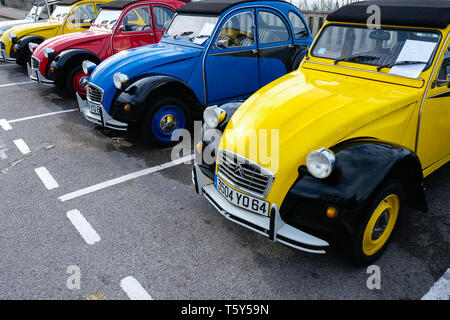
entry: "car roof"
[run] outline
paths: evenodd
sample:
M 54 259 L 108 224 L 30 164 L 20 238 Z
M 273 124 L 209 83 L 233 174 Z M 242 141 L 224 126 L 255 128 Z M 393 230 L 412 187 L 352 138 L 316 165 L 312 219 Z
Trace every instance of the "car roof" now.
M 328 21 L 360 23 L 367 23 L 369 17 L 373 15 L 373 11 L 368 9 L 369 6 L 379 6 L 381 14 L 380 16 L 382 25 L 414 26 L 418 27 L 435 28 L 446 28 L 450 23 L 450 0 L 368 0 L 349 4 L 344 6 L 327 16 Z
M 64 5 L 72 5 L 80 1 L 81 0 L 63 0 L 57 4 Z
M 176 11 L 179 13 L 204 14 L 211 15 L 219 15 L 231 7 L 239 4 L 255 2 L 265 2 L 284 3 L 288 4 L 286 1 L 278 0 L 204 0 L 192 2 L 183 6 Z
M 121 10 L 131 4 L 142 1 L 144 0 L 120 0 L 116 1 L 110 2 L 104 5 L 102 5 L 102 9 L 117 9 Z

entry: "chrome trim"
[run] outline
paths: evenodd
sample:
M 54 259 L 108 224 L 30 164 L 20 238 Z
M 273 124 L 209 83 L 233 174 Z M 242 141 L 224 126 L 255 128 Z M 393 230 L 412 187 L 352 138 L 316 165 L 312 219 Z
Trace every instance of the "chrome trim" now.
M 217 161 L 217 173 L 220 178 L 235 188 L 258 198 L 263 199 L 267 196 L 273 184 L 275 177 L 270 171 L 256 163 L 233 152 L 227 150 L 221 149 L 218 154 Z M 244 164 L 253 168 L 254 171 L 240 165 Z M 232 159 L 233 162 L 227 162 Z
M 103 100 L 104 92 L 104 90 L 98 86 L 93 84 L 89 82 L 86 89 L 86 97 L 88 101 L 93 103 L 96 104 L 102 104 Z M 90 87 L 91 87 L 99 91 L 100 92 L 100 96 L 99 101 L 92 100 L 90 97 L 89 92 Z
M 445 53 L 448 48 L 450 39 L 450 34 L 448 34 L 443 47 L 442 51 L 437 59 L 434 67 L 432 72 L 430 76 L 428 85 L 424 93 L 422 101 L 419 112 L 418 121 L 417 123 L 416 138 L 414 151 L 417 155 L 418 147 L 419 136 L 420 130 L 420 126 L 423 108 L 426 98 L 427 100 L 427 95 L 432 83 L 434 82 L 434 78 L 436 75 L 436 70 L 438 66 L 438 62 Z

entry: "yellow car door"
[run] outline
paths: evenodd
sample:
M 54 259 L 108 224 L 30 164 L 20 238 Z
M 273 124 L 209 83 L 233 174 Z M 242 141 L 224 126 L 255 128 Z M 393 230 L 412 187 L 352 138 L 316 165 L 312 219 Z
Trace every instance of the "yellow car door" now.
M 437 70 L 438 71 L 428 92 L 423 104 L 419 122 L 419 128 L 417 152 L 421 161 L 424 174 L 434 171 L 434 166 L 438 167 L 447 161 L 450 151 L 450 83 L 447 79 L 450 74 L 450 46 L 447 42 L 448 49 L 444 49 L 445 53 L 441 55 Z
M 63 33 L 71 33 L 80 31 L 84 31 L 90 28 L 91 24 L 95 18 L 97 14 L 96 9 L 94 3 L 83 3 L 73 7 L 70 14 L 65 23 L 63 29 Z

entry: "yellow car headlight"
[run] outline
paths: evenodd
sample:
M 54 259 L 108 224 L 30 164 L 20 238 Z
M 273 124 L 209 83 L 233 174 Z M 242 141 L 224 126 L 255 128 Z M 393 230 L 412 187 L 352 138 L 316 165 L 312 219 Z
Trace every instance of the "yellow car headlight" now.
M 310 152 L 307 158 L 306 162 L 308 171 L 315 177 L 319 179 L 323 179 L 328 177 L 332 172 L 334 168 L 336 160 L 336 156 L 332 151 L 325 148 L 321 148 L 321 149 Z

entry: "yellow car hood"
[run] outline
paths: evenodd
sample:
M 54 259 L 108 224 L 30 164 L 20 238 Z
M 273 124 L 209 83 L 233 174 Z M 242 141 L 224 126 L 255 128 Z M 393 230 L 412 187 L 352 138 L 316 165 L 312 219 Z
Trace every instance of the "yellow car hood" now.
M 306 156 L 313 150 L 323 147 L 330 147 L 343 140 L 354 137 L 371 136 L 376 130 L 378 138 L 383 138 L 383 130 L 389 132 L 385 137 L 387 141 L 396 142 L 401 139 L 414 110 L 414 106 L 420 98 L 422 90 L 415 88 L 315 70 L 302 68 L 271 83 L 254 94 L 237 110 L 228 124 L 223 136 L 220 147 L 237 153 L 266 168 L 275 174 L 275 181 L 267 200 L 279 204 L 297 177 L 297 167 L 306 164 Z M 279 149 L 275 141 L 277 131 L 279 138 Z M 273 141 L 270 140 L 272 129 L 275 134 Z M 265 155 L 271 155 L 271 162 L 265 159 Z
M 2 41 L 6 44 L 6 49 L 8 52 L 12 44 L 8 38 L 8 34 L 15 34 L 19 39 L 25 36 L 32 35 L 44 36 L 46 38 L 50 36 L 55 36 L 58 29 L 62 24 L 62 22 L 55 21 L 49 20 L 50 21 L 39 22 L 29 23 L 31 24 L 20 25 L 12 28 L 5 32 L 0 39 Z

